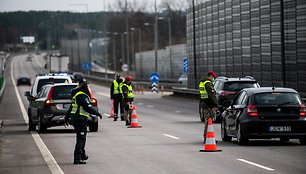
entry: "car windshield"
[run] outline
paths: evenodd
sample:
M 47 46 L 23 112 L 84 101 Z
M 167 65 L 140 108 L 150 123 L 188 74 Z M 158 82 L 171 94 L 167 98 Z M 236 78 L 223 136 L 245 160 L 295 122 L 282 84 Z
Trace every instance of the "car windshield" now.
M 259 87 L 257 83 L 258 82 L 250 81 L 238 81 L 234 82 L 226 82 L 224 85 L 224 90 L 226 91 L 237 92 L 245 88 L 250 88 Z
M 301 100 L 298 94 L 294 93 L 283 93 L 275 92 L 271 93 L 271 92 L 269 93 L 265 93 L 255 94 L 254 97 L 254 101 L 255 105 L 280 105 L 278 106 L 287 105 L 299 105 L 301 104 Z
M 75 85 L 69 85 L 65 86 L 55 86 L 53 89 L 52 98 L 53 100 L 62 99 L 71 99 L 71 90 L 77 86 Z
M 64 82 L 68 79 L 60 79 L 51 78 L 47 79 L 43 79 L 39 80 L 37 90 L 38 88 L 37 93 L 39 93 L 42 87 L 48 83 L 66 83 Z

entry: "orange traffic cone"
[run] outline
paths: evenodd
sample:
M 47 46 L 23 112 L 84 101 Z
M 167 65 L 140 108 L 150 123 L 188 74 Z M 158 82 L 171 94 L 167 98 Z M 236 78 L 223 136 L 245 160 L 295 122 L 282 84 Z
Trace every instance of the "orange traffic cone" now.
M 112 100 L 112 106 L 110 114 L 111 115 L 107 118 L 114 118 L 114 107 L 113 103 L 114 105 L 114 100 Z
M 206 139 L 204 147 L 204 150 L 200 150 L 200 152 L 219 152 L 223 150 L 218 150 L 217 147 L 215 138 L 214 134 L 213 123 L 212 125 L 212 120 L 210 117 L 208 120 L 208 125 Z
M 138 122 L 136 111 L 136 106 L 133 106 L 133 108 L 131 118 L 131 122 L 130 126 L 127 127 L 129 128 L 139 128 L 143 127 L 139 125 Z

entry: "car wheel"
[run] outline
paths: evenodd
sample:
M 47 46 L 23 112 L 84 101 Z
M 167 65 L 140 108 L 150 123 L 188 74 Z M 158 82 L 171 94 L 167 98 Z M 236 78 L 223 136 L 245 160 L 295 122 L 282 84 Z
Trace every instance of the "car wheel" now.
M 29 122 L 28 127 L 29 125 L 28 130 L 31 131 L 35 131 L 36 129 L 36 125 L 34 125 L 32 119 L 31 113 L 28 109 L 28 116 Z
M 237 138 L 237 140 L 239 145 L 243 145 L 247 144 L 248 140 L 248 138 L 244 136 L 242 132 L 240 123 L 238 123 Z
M 222 140 L 226 142 L 230 142 L 232 139 L 232 137 L 228 136 L 226 131 L 225 126 L 224 120 L 222 120 L 221 125 L 221 136 Z
M 39 120 L 38 121 L 38 131 L 39 133 L 43 133 L 46 132 L 47 128 L 46 126 L 42 121 L 41 116 L 38 116 Z
M 89 124 L 89 131 L 92 132 L 97 132 L 98 130 L 98 122 L 93 122 Z
M 201 122 L 204 122 L 205 121 L 204 112 L 202 108 L 200 110 L 200 114 L 199 112 Z
M 299 139 L 301 145 L 306 145 L 306 137 L 302 138 Z
M 287 138 L 280 138 L 280 141 L 285 142 L 287 142 L 291 139 Z

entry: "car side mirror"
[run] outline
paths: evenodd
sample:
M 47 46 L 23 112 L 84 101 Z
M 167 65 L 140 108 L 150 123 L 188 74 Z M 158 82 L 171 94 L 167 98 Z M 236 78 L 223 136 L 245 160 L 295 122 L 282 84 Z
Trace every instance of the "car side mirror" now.
M 30 91 L 26 91 L 24 95 L 27 97 L 30 97 L 31 96 Z

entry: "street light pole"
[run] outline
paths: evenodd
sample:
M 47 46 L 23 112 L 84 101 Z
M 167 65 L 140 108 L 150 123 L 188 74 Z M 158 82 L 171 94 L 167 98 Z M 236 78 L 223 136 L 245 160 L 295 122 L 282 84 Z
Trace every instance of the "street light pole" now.
M 158 46 L 158 24 L 157 9 L 157 5 L 156 0 L 155 1 L 155 18 L 154 33 L 154 41 L 155 57 L 155 72 L 158 72 L 158 50 L 157 52 Z
M 141 39 L 142 41 L 141 36 L 141 29 L 139 28 L 131 28 L 132 31 L 137 30 L 139 35 L 138 37 L 139 41 L 139 43 L 138 48 L 139 46 L 138 50 L 140 55 L 140 62 L 142 58 L 142 54 L 141 51 L 142 53 L 141 44 L 142 46 Z M 134 62 L 135 72 L 136 74 L 136 64 L 135 55 L 134 57 Z M 142 72 L 139 73 L 142 75 Z M 142 70 L 142 68 L 139 69 Z M 141 67 L 141 64 L 140 65 Z
M 167 19 L 168 23 L 168 27 L 169 43 L 169 50 L 170 66 L 170 78 L 172 78 L 172 49 L 171 47 L 172 43 L 171 28 L 171 20 L 170 15 Z M 160 17 L 157 19 L 161 20 L 165 19 L 164 17 Z

